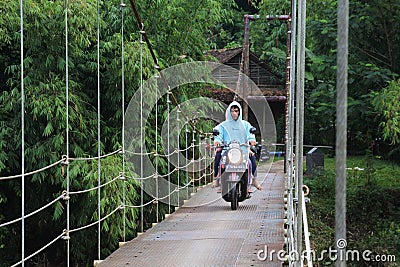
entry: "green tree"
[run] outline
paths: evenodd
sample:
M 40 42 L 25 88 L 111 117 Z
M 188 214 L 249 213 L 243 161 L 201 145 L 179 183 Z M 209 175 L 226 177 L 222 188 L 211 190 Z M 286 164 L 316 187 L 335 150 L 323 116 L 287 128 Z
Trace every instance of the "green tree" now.
M 65 78 L 64 7 L 62 2 L 44 1 L 24 1 L 24 42 L 25 128 L 25 172 L 39 169 L 59 160 L 66 151 L 66 117 Z M 69 4 L 69 95 L 69 103 L 70 157 L 84 157 L 96 155 L 97 118 L 95 101 L 97 67 L 96 60 L 96 1 L 76 2 Z M 2 27 L 2 36 L 7 42 L 1 46 L 3 82 L 0 98 L 1 106 L 0 114 L 2 127 L 1 135 L 0 172 L 3 176 L 21 173 L 21 150 L 21 109 L 19 53 L 19 26 L 19 5 L 12 1 L 3 1 L 0 5 L 1 12 L 8 15 L 0 20 Z M 47 209 L 37 216 L 26 220 L 26 253 L 30 254 L 61 233 L 66 224 L 65 205 L 64 201 L 59 201 L 53 209 Z M 50 200 L 59 196 L 66 187 L 65 170 L 61 171 L 60 166 L 26 177 L 25 200 L 25 210 L 30 212 L 44 205 Z M 88 224 L 97 217 L 97 194 L 88 194 L 81 197 L 71 197 L 71 227 L 77 227 Z M 95 257 L 96 245 L 96 231 L 93 227 L 87 232 L 79 232 L 71 238 L 72 261 L 78 262 L 84 259 L 90 262 Z M 2 222 L 11 220 L 20 216 L 19 210 L 10 206 L 13 202 L 17 208 L 21 206 L 21 193 L 20 178 L 9 182 L 2 182 L 1 193 L 4 201 L 2 211 Z M 86 189 L 97 183 L 97 165 L 86 162 L 70 163 L 71 191 Z M 110 227 L 106 220 L 102 225 L 104 254 L 108 254 L 116 245 L 122 234 L 122 217 L 118 215 Z M 102 214 L 108 214 L 122 203 L 120 194 L 115 195 L 115 191 L 122 191 L 122 184 L 118 182 L 102 189 Z M 5 260 L 4 264 L 16 262 L 19 258 L 20 237 L 2 242 L 1 258 Z M 102 183 L 116 176 L 121 170 L 121 157 L 114 157 L 102 161 Z M 61 242 L 53 248 L 45 258 L 55 262 L 65 258 L 65 245 Z M 127 196 L 127 203 L 136 203 L 137 196 L 133 180 L 123 183 L 131 193 Z M 127 211 L 129 229 L 126 234 L 133 237 L 135 230 L 135 209 Z M 102 119 L 102 142 L 111 139 L 107 124 Z M 19 233 L 20 224 L 14 224 L 3 231 Z M 102 154 L 112 149 L 101 144 Z M 134 76 L 131 69 L 127 68 L 127 75 Z M 105 54 L 107 46 L 103 45 L 100 50 Z
M 349 53 L 348 86 L 349 103 L 348 124 L 349 152 L 358 150 L 362 152 L 367 148 L 371 140 L 379 134 L 379 122 L 376 117 L 374 107 L 372 103 L 373 96 L 371 91 L 380 91 L 386 83 L 398 75 L 398 71 L 394 64 L 390 63 L 389 58 L 396 58 L 396 52 L 391 48 L 398 45 L 397 39 L 399 35 L 386 26 L 397 15 L 389 16 L 382 16 L 378 14 L 385 14 L 389 10 L 395 8 L 398 4 L 393 2 L 377 3 L 365 3 L 365 1 L 355 1 L 350 4 L 349 31 Z M 335 95 L 331 92 L 335 92 L 336 80 L 336 71 L 337 1 L 309 1 L 307 8 L 307 50 L 306 66 L 312 74 L 313 79 L 306 79 L 306 99 L 309 100 L 311 95 L 311 101 L 307 101 L 307 121 L 324 129 L 333 128 L 335 107 Z M 322 135 L 318 132 L 307 129 L 308 136 L 315 141 Z M 332 115 L 327 120 L 326 111 Z M 335 139 L 330 136 L 331 142 Z M 378 58 L 378 54 L 382 56 Z
M 380 123 L 384 139 L 388 141 L 393 145 L 400 144 L 400 79 L 395 81 L 391 81 L 388 86 L 379 92 L 375 92 L 375 96 L 373 100 L 374 107 L 378 111 L 381 116 L 382 120 Z
M 97 155 L 97 71 L 100 67 L 100 97 L 101 153 L 105 154 L 118 148 L 121 144 L 122 113 L 121 102 L 121 41 L 124 37 L 125 79 L 125 107 L 139 86 L 140 52 L 142 47 L 144 63 L 144 80 L 156 73 L 148 49 L 139 43 L 139 31 L 130 5 L 123 9 L 125 20 L 125 35 L 121 36 L 121 14 L 120 1 L 105 1 L 87 0 L 83 1 L 68 1 L 69 133 L 69 145 L 70 157 L 89 157 Z M 66 79 L 64 1 L 24 0 L 24 19 L 25 151 L 25 172 L 37 170 L 59 160 L 66 152 Z M 167 1 L 154 0 L 138 4 L 138 9 L 160 64 L 163 68 L 182 62 L 202 59 L 204 52 L 216 41 L 210 42 L 221 24 L 227 23 L 231 12 L 231 1 L 208 0 L 191 2 L 179 0 Z M 0 2 L 0 36 L 2 40 L 0 50 L 0 177 L 21 173 L 21 119 L 19 2 L 5 0 Z M 66 208 L 64 200 L 59 200 L 55 205 L 36 216 L 26 220 L 27 239 L 26 244 L 26 254 L 30 254 L 62 232 L 66 224 Z M 61 194 L 66 187 L 66 167 L 57 166 L 26 178 L 25 209 L 30 212 L 44 205 Z M 126 191 L 126 205 L 137 205 L 139 188 L 131 178 L 124 181 L 118 180 L 101 189 L 101 216 L 107 215 L 122 203 L 122 190 Z M 71 257 L 75 264 L 90 265 L 97 256 L 97 227 L 71 233 Z M 97 189 L 88 193 L 70 196 L 70 222 L 73 229 L 97 220 Z M 1 181 L 0 194 L 0 223 L 20 217 L 21 195 L 21 185 L 20 178 L 8 181 Z M 69 165 L 70 191 L 85 190 L 97 185 L 97 161 L 71 161 Z M 0 228 L 0 257 L 6 266 L 20 260 L 20 223 Z M 102 258 L 115 249 L 123 234 L 121 210 L 102 222 Z M 107 182 L 122 171 L 121 155 L 114 155 L 101 160 L 101 183 Z M 37 263 L 41 260 L 61 264 L 65 259 L 65 242 L 58 242 L 47 251 L 34 259 Z M 126 209 L 127 239 L 136 235 L 137 209 Z M 196 96 L 200 91 L 200 85 L 181 89 L 177 95 L 178 101 Z M 166 104 L 165 99 L 160 102 L 158 120 L 163 118 Z M 151 206 L 144 216 L 155 216 Z M 148 137 L 149 147 L 155 147 L 154 139 Z M 18 234 L 13 240 L 8 238 L 11 231 Z M 100 65 L 97 64 L 97 47 L 100 53 Z M 98 24 L 100 35 L 99 46 L 97 39 Z M 160 172 L 167 167 L 160 163 Z

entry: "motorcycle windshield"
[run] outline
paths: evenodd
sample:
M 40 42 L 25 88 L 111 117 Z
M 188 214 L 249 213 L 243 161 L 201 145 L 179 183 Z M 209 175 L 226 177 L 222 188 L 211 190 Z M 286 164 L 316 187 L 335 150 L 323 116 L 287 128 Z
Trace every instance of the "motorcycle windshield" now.
M 244 159 L 248 159 L 249 157 L 249 147 L 244 145 L 240 145 L 242 146 L 238 146 L 238 148 L 234 148 L 234 150 L 240 149 L 241 155 L 240 157 L 244 160 L 240 162 L 240 164 L 246 164 L 246 160 Z M 226 152 L 231 151 L 231 152 L 229 152 L 233 154 L 236 153 L 230 150 L 232 150 L 232 148 L 230 144 L 228 148 L 227 146 L 222 152 L 224 156 L 223 159 L 223 163 L 225 163 L 225 156 L 226 156 L 229 154 Z M 237 157 L 238 156 L 234 157 L 237 158 Z M 234 143 L 236 143 L 235 141 Z M 239 164 L 239 162 L 237 163 Z
M 241 151 L 241 155 L 242 159 L 247 159 L 249 155 L 249 150 L 248 146 L 242 145 L 241 145 L 235 141 L 233 141 L 229 146 L 229 151 L 233 151 L 239 149 Z

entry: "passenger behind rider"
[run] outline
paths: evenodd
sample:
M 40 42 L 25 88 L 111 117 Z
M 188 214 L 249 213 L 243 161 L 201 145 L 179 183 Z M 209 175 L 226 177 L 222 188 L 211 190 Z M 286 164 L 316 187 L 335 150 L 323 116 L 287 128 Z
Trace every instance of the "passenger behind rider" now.
M 214 138 L 214 144 L 216 148 L 217 146 L 216 155 L 214 161 L 214 179 L 213 186 L 218 186 L 218 182 L 217 178 L 219 171 L 219 163 L 221 159 L 222 155 L 222 150 L 223 149 L 219 148 L 222 142 L 229 144 L 231 140 L 236 140 L 241 143 L 245 143 L 249 142 L 252 146 L 256 145 L 256 142 L 254 134 L 250 133 L 251 124 L 245 120 L 242 119 L 241 107 L 239 103 L 234 100 L 228 107 L 226 113 L 226 120 L 215 127 L 219 130 L 219 135 Z M 249 157 L 251 161 L 252 185 L 256 187 L 259 190 L 263 189 L 256 179 L 256 159 L 255 154 L 251 151 L 249 151 Z

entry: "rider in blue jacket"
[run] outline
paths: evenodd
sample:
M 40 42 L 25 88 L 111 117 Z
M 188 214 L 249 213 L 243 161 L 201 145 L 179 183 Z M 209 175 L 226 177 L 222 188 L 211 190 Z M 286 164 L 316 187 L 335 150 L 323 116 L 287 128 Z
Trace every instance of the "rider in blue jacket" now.
M 237 141 L 240 143 L 245 143 L 249 142 L 252 146 L 256 145 L 256 140 L 254 134 L 250 133 L 250 130 L 252 126 L 250 123 L 242 119 L 242 110 L 241 106 L 238 102 L 234 101 L 228 106 L 225 114 L 226 116 L 226 120 L 215 127 L 219 130 L 219 135 L 214 138 L 214 144 L 217 148 L 216 155 L 214 161 L 214 180 L 213 185 L 216 186 L 218 185 L 217 177 L 219 168 L 219 164 L 221 157 L 222 148 L 218 148 L 222 143 L 229 144 L 233 140 Z M 257 189 L 261 190 L 262 188 L 256 179 L 256 158 L 254 153 L 250 151 L 249 156 L 251 160 L 252 183 Z

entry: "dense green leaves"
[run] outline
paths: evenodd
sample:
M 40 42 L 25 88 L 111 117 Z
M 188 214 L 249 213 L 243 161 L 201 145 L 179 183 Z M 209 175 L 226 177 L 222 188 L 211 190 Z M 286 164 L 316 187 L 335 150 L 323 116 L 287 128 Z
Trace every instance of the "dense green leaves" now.
M 374 106 L 379 113 L 382 117 L 382 122 L 381 120 L 380 127 L 382 128 L 383 134 L 384 139 L 389 141 L 393 144 L 400 144 L 400 80 L 395 81 L 391 81 L 388 86 L 379 92 L 376 92 L 373 101 Z
M 350 5 L 349 26 L 348 92 L 349 96 L 348 116 L 348 124 L 349 152 L 363 153 L 373 139 L 383 134 L 380 127 L 381 123 L 372 102 L 374 96 L 372 92 L 380 92 L 391 81 L 399 75 L 398 59 L 400 50 L 398 46 L 400 36 L 396 30 L 399 23 L 399 4 L 395 1 L 384 2 L 378 1 L 352 1 Z M 337 15 L 337 0 L 332 0 L 326 1 L 307 1 L 305 90 L 306 108 L 305 142 L 311 144 L 322 144 L 331 145 L 335 143 L 336 83 Z M 286 24 L 281 21 L 267 21 L 260 19 L 251 22 L 250 40 L 252 49 L 264 60 L 272 64 L 274 69 L 284 76 L 285 71 L 286 47 Z M 268 15 L 290 14 L 290 1 L 260 1 L 257 6 L 261 19 Z
M 25 172 L 37 170 L 61 159 L 68 149 L 70 157 L 95 157 L 99 145 L 102 155 L 121 147 L 122 111 L 122 56 L 124 60 L 125 108 L 139 86 L 140 78 L 140 59 L 143 58 L 143 75 L 145 80 L 155 73 L 154 63 L 146 46 L 140 43 L 138 28 L 130 4 L 121 10 L 120 1 L 63 1 L 29 0 L 23 1 L 24 53 L 24 121 L 21 121 L 20 11 L 18 1 L 6 0 L 0 2 L 0 64 L 0 177 L 21 173 L 21 148 L 22 138 L 21 127 L 24 122 L 25 159 Z M 201 59 L 210 46 L 221 41 L 221 36 L 211 37 L 218 33 L 221 25 L 228 24 L 233 10 L 231 1 L 206 0 L 202 1 L 147 1 L 136 4 L 160 65 L 164 68 L 182 62 Z M 137 222 L 137 209 L 117 210 L 124 200 L 127 205 L 138 206 L 138 187 L 133 179 L 115 179 L 122 171 L 122 159 L 119 154 L 100 160 L 100 179 L 102 183 L 111 182 L 101 189 L 101 215 L 97 210 L 97 190 L 70 196 L 70 224 L 72 229 L 86 225 L 116 210 L 114 214 L 102 223 L 102 257 L 107 256 L 123 238 L 123 213 L 125 213 L 126 238 L 135 237 Z M 67 185 L 67 166 L 58 165 L 50 169 L 26 177 L 25 208 L 29 213 L 62 194 Z M 66 226 L 66 203 L 62 200 L 26 222 L 27 236 L 26 253 L 30 254 L 61 233 Z M 91 227 L 71 234 L 71 258 L 75 265 L 91 265 L 93 259 L 97 258 L 97 227 Z M 70 191 L 88 190 L 98 185 L 98 164 L 96 160 L 86 161 L 70 161 L 68 171 Z M 0 182 L 0 223 L 20 217 L 21 195 L 21 179 Z M 2 263 L 8 266 L 20 259 L 20 223 L 0 228 L 0 256 Z M 60 242 L 36 260 L 61 265 L 65 258 L 65 243 Z M 177 101 L 189 99 L 199 94 L 201 85 L 181 89 Z M 151 205 L 145 212 L 145 225 L 151 224 L 155 219 L 155 211 Z M 97 143 L 98 91 L 100 89 L 100 144 Z M 166 109 L 165 99 L 159 102 L 159 120 Z M 67 77 L 68 81 L 68 127 L 67 120 L 66 91 Z M 154 138 L 146 138 L 149 147 L 155 147 Z M 167 168 L 166 162 L 160 161 L 159 166 L 161 172 Z M 66 55 L 66 25 L 68 29 L 68 59 Z M 68 2 L 68 23 L 65 22 L 65 6 Z M 124 15 L 124 35 L 121 30 L 122 14 Z M 18 233 L 11 241 L 8 236 L 11 232 Z M 124 54 L 122 54 L 122 37 L 124 41 Z M 164 207 L 160 205 L 160 213 L 164 212 Z M 65 72 L 68 62 L 68 78 Z M 69 132 L 67 145 L 67 127 Z M 151 121 L 156 119 L 152 114 Z

